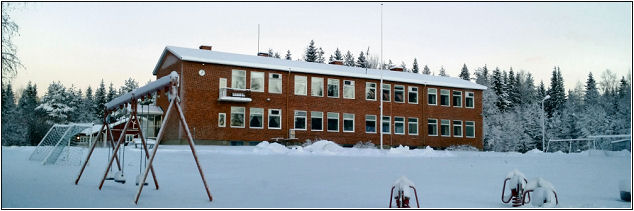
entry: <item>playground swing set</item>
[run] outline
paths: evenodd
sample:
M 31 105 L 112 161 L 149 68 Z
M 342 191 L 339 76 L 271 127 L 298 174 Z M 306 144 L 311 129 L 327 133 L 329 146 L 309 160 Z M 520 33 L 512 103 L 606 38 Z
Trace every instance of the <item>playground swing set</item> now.
M 184 114 L 179 104 L 180 100 L 178 95 L 179 77 L 177 73 L 173 71 L 168 75 L 163 77 L 144 86 L 131 91 L 105 104 L 105 109 L 102 128 L 99 131 L 97 138 L 101 137 L 102 132 L 106 134 L 106 142 L 110 143 L 109 151 L 112 150 L 112 155 L 109 154 L 109 160 L 102 178 L 99 185 L 99 190 L 102 189 L 105 180 L 113 180 L 119 183 L 125 183 L 125 178 L 123 174 L 123 168 L 118 155 L 122 144 L 124 145 L 123 150 L 120 156 L 121 160 L 125 159 L 125 147 L 128 143 L 124 143 L 126 134 L 131 124 L 138 124 L 140 128 L 141 126 L 137 112 L 138 99 L 142 101 L 153 94 L 162 91 L 168 94 L 169 105 L 164 117 L 154 145 L 151 154 L 148 150 L 147 143 L 141 129 L 132 132 L 139 136 L 142 144 L 141 159 L 145 153 L 145 170 L 137 178 L 136 184 L 139 188 L 136 194 L 134 202 L 137 204 L 144 186 L 147 185 L 146 180 L 149 173 L 151 170 L 155 187 L 158 191 L 159 187 L 153 165 L 153 161 L 157 152 L 158 147 L 166 129 L 166 124 L 170 116 L 175 110 L 178 114 L 178 118 L 186 134 L 189 145 L 203 182 L 209 201 L 213 200 L 201 166 L 199 162 L 192 136 L 187 124 Z M 108 124 L 107 117 L 113 112 L 120 109 L 126 108 L 129 103 L 131 111 L 123 129 L 116 143 L 112 134 L 112 130 Z M 95 148 L 97 141 L 93 141 L 87 156 L 75 181 L 76 186 L 77 185 L 88 162 Z M 114 177 L 108 175 L 115 160 L 118 170 Z

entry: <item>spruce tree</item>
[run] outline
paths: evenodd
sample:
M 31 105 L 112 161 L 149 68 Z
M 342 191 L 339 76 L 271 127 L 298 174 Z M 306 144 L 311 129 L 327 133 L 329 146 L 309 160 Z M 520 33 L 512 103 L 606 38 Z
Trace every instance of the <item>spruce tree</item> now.
M 429 75 L 431 75 L 432 74 L 430 69 L 426 64 L 423 68 L 422 74 Z
M 358 58 L 357 57 L 356 65 L 357 67 L 366 68 L 367 66 L 367 61 L 363 51 L 361 51 Z
M 560 111 L 563 107 L 566 100 L 565 91 L 561 74 L 559 67 L 554 67 L 551 79 L 551 84 L 547 92 L 551 98 L 545 102 L 545 109 L 547 112 L 549 117 L 551 117 L 555 111 Z
M 269 57 L 273 57 L 274 53 L 274 52 L 270 47 L 268 50 L 268 55 Z
M 347 51 L 346 55 L 344 57 L 344 65 L 347 66 L 355 66 L 356 63 L 354 57 L 350 51 Z
M 307 62 L 316 62 L 318 58 L 318 50 L 315 46 L 315 44 L 313 40 L 311 40 L 308 46 L 305 51 L 304 60 Z
M 503 72 L 498 69 L 500 68 L 496 68 L 493 72 L 492 81 L 492 88 L 494 92 L 497 97 L 495 104 L 498 108 L 501 111 L 505 111 L 507 107 L 508 104 L 507 100 L 508 96 L 506 92 L 505 93 L 504 77 L 502 73 Z
M 401 69 L 402 67 L 403 71 L 404 72 L 408 72 L 409 71 L 405 63 L 406 62 L 402 62 L 400 66 Z
M 113 83 L 110 83 L 110 85 L 108 89 L 108 92 L 106 98 L 106 102 L 110 102 L 111 101 L 118 96 L 116 89 L 114 87 Z
M 448 76 L 446 77 L 450 76 L 447 74 L 445 69 L 444 66 L 441 66 L 441 69 L 439 71 L 439 76 Z
M 338 60 L 340 61 L 344 60 L 344 58 L 341 52 L 337 47 L 336 49 L 333 56 L 334 56 L 333 58 L 334 60 Z
M 11 84 L 7 84 L 6 87 L 2 87 L 2 99 L 1 122 L 2 120 L 1 129 L 1 133 L 2 145 L 26 145 L 26 127 L 24 119 L 19 115 L 15 102 L 15 97 L 12 88 Z
M 466 65 L 466 62 L 465 65 L 464 63 L 460 74 L 459 77 L 464 80 L 470 81 L 470 76 L 469 71 Z
M 287 53 L 285 57 L 286 60 L 292 60 L 291 54 L 290 50 L 287 50 Z
M 413 63 L 412 72 L 413 73 L 419 73 L 419 68 L 418 63 L 416 58 L 415 58 Z
M 487 66 L 485 65 L 483 68 L 476 70 L 476 74 L 475 72 L 476 78 L 476 83 L 482 85 L 486 86 L 490 86 L 489 81 L 489 75 Z
M 597 104 L 599 99 L 599 93 L 596 85 L 596 81 L 595 81 L 591 72 L 590 72 L 587 79 L 585 87 L 585 97 L 584 102 L 586 105 L 590 105 Z
M 320 46 L 317 51 L 317 58 L 315 62 L 318 63 L 323 63 L 325 62 L 324 53 L 323 49 Z
M 95 93 L 95 108 L 96 110 L 94 111 L 96 119 L 100 120 L 104 118 L 105 104 L 105 103 L 109 102 L 107 101 L 105 85 L 103 79 L 102 79 L 100 84 Z
M 538 94 L 537 98 L 540 103 L 541 103 L 541 102 L 545 97 L 547 94 L 547 90 L 546 92 L 545 86 L 543 82 L 543 81 L 544 80 L 540 81 L 540 84 L 538 88 L 537 94 Z
M 65 87 L 59 82 L 54 82 L 49 85 L 47 92 L 42 99 L 41 104 L 35 109 L 45 113 L 47 123 L 51 124 L 58 123 L 69 123 L 70 117 L 74 111 L 73 107 L 69 106 L 72 100 L 67 92 Z
M 276 53 L 272 56 L 275 58 L 280 59 L 281 58 L 278 52 L 274 52 Z

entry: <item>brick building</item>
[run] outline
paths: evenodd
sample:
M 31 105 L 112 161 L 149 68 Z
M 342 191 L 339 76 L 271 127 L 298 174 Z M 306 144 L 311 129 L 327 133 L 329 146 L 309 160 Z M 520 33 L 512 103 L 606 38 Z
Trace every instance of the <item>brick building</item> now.
M 180 76 L 180 97 L 185 116 L 198 144 L 254 145 L 261 141 L 295 136 L 298 141 L 324 139 L 333 141 L 345 146 L 350 146 L 360 141 L 371 141 L 378 146 L 380 138 L 380 130 L 384 130 L 383 145 L 397 146 L 402 145 L 417 147 L 423 146 L 442 147 L 467 144 L 482 149 L 482 91 L 487 87 L 457 78 L 425 75 L 405 72 L 401 69 L 383 70 L 344 66 L 338 61 L 331 64 L 313 63 L 272 58 L 265 55 L 253 56 L 212 51 L 210 46 L 202 46 L 198 49 L 167 46 L 152 73 L 159 78 L 175 70 Z M 169 130 L 175 130 L 166 134 L 167 142 L 176 143 L 183 140 L 182 130 L 176 132 L 179 122 L 170 120 Z M 162 95 L 157 98 L 157 104 L 165 111 L 168 104 L 166 96 Z M 384 101 L 382 122 L 380 115 L 381 97 Z M 379 87 L 383 78 L 383 94 Z

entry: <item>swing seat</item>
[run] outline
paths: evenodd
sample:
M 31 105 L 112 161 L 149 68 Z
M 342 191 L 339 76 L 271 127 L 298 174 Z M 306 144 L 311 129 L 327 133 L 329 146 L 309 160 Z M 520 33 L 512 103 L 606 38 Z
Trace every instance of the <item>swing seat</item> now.
M 125 184 L 126 181 L 125 176 L 124 176 L 122 171 L 119 171 L 115 174 L 114 181 L 122 184 Z
M 105 180 L 114 180 L 114 178 L 111 173 L 108 173 L 107 178 L 106 176 Z
M 137 175 L 135 184 L 137 185 L 135 186 L 138 186 L 142 178 L 142 176 L 140 173 L 139 175 Z M 146 186 L 149 184 L 146 182 L 142 185 Z

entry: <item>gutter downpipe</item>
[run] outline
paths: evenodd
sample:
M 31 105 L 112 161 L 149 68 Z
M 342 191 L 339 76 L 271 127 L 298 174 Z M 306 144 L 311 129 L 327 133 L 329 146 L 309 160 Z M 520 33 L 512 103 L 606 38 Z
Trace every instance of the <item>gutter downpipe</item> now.
M 287 87 L 286 100 L 287 119 L 287 121 L 286 121 L 288 129 L 287 130 L 287 138 L 290 138 L 290 132 L 291 128 L 289 123 L 290 119 L 290 117 L 289 119 L 291 113 L 289 110 L 289 104 L 290 86 L 291 72 L 291 68 L 289 68 L 288 71 Z

